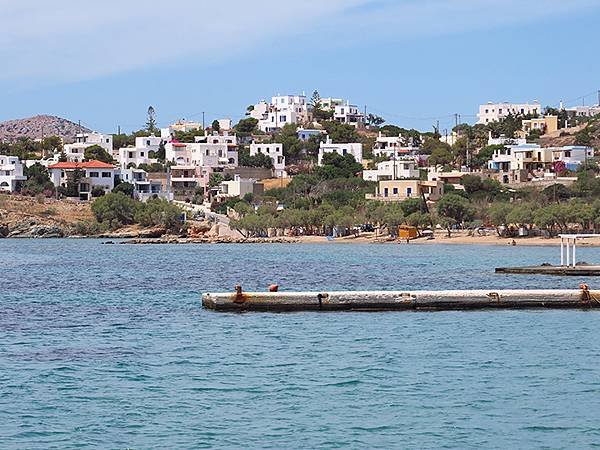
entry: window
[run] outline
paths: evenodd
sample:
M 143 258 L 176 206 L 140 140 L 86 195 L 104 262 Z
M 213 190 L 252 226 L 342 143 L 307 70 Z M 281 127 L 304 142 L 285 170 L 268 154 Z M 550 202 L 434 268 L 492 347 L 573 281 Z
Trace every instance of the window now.
M 384 189 L 384 197 L 388 197 L 389 193 L 389 191 L 387 187 L 385 188 Z
M 149 140 L 146 141 L 147 146 L 150 146 L 151 145 L 151 141 Z
M 393 195 L 398 195 L 398 189 L 399 188 L 395 187 L 393 189 Z
M 564 153 L 564 157 L 568 158 L 571 157 L 571 151 L 565 151 Z
M 109 142 L 110 144 L 110 141 L 108 137 L 106 140 L 107 145 Z
M 144 157 L 144 152 L 140 152 L 140 156 L 143 157 Z
M 407 187 L 406 191 L 407 197 L 411 197 L 412 193 L 412 187 Z
M 89 172 L 89 177 L 93 178 L 97 178 L 99 177 L 99 173 L 97 172 Z
M 133 152 L 129 152 L 128 154 L 128 158 L 131 159 L 135 158 L 134 157 Z
M 500 107 L 499 112 L 499 114 L 502 114 L 502 110 Z
M 110 172 L 102 172 L 102 178 L 110 178 L 112 177 L 112 173 Z

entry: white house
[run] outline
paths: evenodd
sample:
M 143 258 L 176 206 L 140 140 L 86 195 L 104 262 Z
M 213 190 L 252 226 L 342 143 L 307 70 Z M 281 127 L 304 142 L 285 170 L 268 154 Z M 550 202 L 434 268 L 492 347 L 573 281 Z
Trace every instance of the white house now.
M 23 175 L 23 166 L 18 157 L 12 156 L 0 155 L 0 191 L 9 192 L 14 192 L 17 188 L 19 183 L 26 181 L 27 177 Z
M 258 120 L 258 128 L 264 132 L 272 132 L 288 124 L 298 124 L 308 122 L 310 118 L 309 106 L 304 95 L 280 95 L 272 97 L 270 105 L 263 101 L 254 105 L 254 109 L 250 112 L 250 116 Z
M 326 141 L 320 143 L 318 158 L 318 165 L 322 165 L 322 160 L 325 153 L 336 153 L 343 156 L 350 154 L 354 156 L 357 163 L 362 163 L 362 143 L 344 143 L 336 144 L 328 137 Z
M 219 144 L 226 145 L 229 147 L 236 147 L 238 142 L 237 141 L 237 136 L 234 134 L 230 134 L 226 131 L 221 134 L 215 133 L 209 135 L 201 136 L 194 136 L 195 143 L 212 144 Z
M 572 115 L 576 116 L 585 117 L 592 117 L 596 115 L 600 114 L 600 105 L 594 105 L 592 106 L 578 106 L 566 108 L 565 110 Z
M 83 162 L 85 150 L 89 147 L 97 145 L 103 148 L 111 155 L 113 155 L 113 140 L 112 135 L 107 135 L 94 132 L 90 133 L 80 133 L 75 136 L 75 142 L 70 144 L 66 144 L 62 147 L 69 162 Z
M 507 183 L 520 180 L 522 178 L 515 173 L 521 171 L 529 173 L 528 178 L 535 178 L 554 171 L 555 164 L 559 161 L 564 163 L 566 169 L 572 170 L 576 170 L 578 166 L 587 160 L 593 158 L 594 154 L 593 148 L 582 146 L 550 147 L 543 148 L 536 144 L 523 144 L 521 145 L 511 145 L 495 150 L 491 160 L 488 161 L 488 168 L 499 173 L 499 177 L 502 182 Z
M 189 165 L 199 167 L 237 167 L 238 163 L 238 156 L 237 147 L 222 143 L 221 144 L 201 143 L 186 143 L 170 142 L 165 145 L 165 150 L 166 160 L 184 166 Z
M 344 104 L 344 100 L 340 98 L 335 98 L 330 97 L 326 98 L 321 98 L 320 101 L 320 105 L 322 110 L 326 111 L 330 111 L 334 110 L 336 106 L 339 106 Z
M 150 199 L 155 198 L 165 199 L 169 201 L 173 201 L 173 194 L 170 192 L 164 192 L 161 180 L 149 180 L 147 176 L 147 172 L 141 169 L 121 169 L 119 172 L 119 176 L 122 181 L 132 184 L 134 187 L 134 197 L 140 201 L 145 202 Z
M 283 145 L 279 143 L 267 144 L 262 144 L 252 143 L 250 146 L 250 156 L 255 156 L 259 154 L 264 154 L 270 157 L 273 163 L 274 172 L 277 178 L 282 178 L 287 176 L 285 169 L 285 158 L 283 154 Z
M 503 119 L 509 115 L 538 115 L 543 111 L 540 103 L 536 101 L 532 103 L 507 103 L 509 102 L 496 103 L 488 102 L 487 104 L 483 104 L 479 106 L 478 121 L 479 124 L 485 124 Z
M 219 199 L 223 199 L 235 197 L 242 197 L 248 193 L 257 194 L 261 194 L 264 190 L 264 185 L 253 179 L 242 179 L 239 175 L 235 175 L 233 180 L 223 181 L 218 187 L 214 188 L 212 194 Z
M 61 186 L 66 187 L 69 179 L 77 169 L 81 171 L 82 177 L 79 182 L 79 196 L 81 200 L 90 200 L 93 189 L 97 187 L 101 188 L 106 192 L 110 192 L 114 187 L 114 182 L 116 167 L 110 164 L 99 161 L 93 160 L 80 163 L 76 162 L 60 162 L 49 166 L 48 168 L 51 181 L 57 187 Z
M 374 156 L 378 157 L 385 156 L 390 158 L 394 157 L 398 158 L 415 152 L 418 148 L 412 146 L 410 141 L 408 141 L 401 135 L 387 137 L 380 132 L 372 149 Z
M 549 147 L 548 149 L 552 154 L 552 161 L 560 161 L 564 162 L 567 169 L 572 170 L 577 170 L 577 167 L 586 161 L 591 160 L 594 156 L 594 150 L 592 147 L 582 146 L 565 146 L 563 147 Z
M 515 145 L 527 145 L 527 142 L 526 138 L 508 138 L 504 136 L 500 136 L 499 138 L 493 138 L 490 133 L 488 140 L 488 145 L 502 145 L 506 146 Z
M 171 139 L 175 132 L 186 132 L 201 130 L 203 129 L 203 123 L 199 122 L 186 121 L 182 119 L 173 124 L 166 128 L 161 128 L 161 138 L 167 140 Z
M 363 170 L 363 179 L 369 181 L 391 180 L 404 179 L 420 179 L 420 173 L 417 162 L 413 159 L 406 158 L 404 159 L 385 161 L 378 163 L 376 170 Z
M 350 105 L 348 102 L 344 105 L 336 105 L 334 109 L 333 119 L 338 122 L 351 125 L 358 128 L 364 126 L 365 120 L 364 116 L 356 105 Z
M 149 164 L 156 163 L 157 159 L 153 158 L 149 158 L 149 151 L 145 148 L 131 147 L 119 148 L 117 159 L 121 168 L 127 168 L 130 164 L 134 164 L 136 167 L 142 164 Z

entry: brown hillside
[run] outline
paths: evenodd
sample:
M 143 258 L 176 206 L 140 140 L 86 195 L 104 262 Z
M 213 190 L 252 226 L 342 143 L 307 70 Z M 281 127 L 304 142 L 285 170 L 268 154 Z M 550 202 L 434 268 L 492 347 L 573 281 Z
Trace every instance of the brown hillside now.
M 72 142 L 75 136 L 79 131 L 79 125 L 73 122 L 59 117 L 48 115 L 39 115 L 33 117 L 0 122 L 0 142 L 12 142 L 21 137 L 25 137 L 33 139 L 38 139 L 42 137 L 42 132 L 45 137 L 55 135 L 61 137 L 67 143 Z M 81 126 L 81 132 L 91 132 L 86 128 Z

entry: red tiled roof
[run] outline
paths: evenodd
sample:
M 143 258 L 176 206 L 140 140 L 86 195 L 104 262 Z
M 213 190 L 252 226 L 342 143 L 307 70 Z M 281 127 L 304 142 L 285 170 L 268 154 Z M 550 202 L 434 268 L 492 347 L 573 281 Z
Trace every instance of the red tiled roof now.
M 111 164 L 103 162 L 96 160 L 91 160 L 91 161 L 79 163 L 75 162 L 59 162 L 55 164 L 48 166 L 49 169 L 115 169 L 115 167 Z

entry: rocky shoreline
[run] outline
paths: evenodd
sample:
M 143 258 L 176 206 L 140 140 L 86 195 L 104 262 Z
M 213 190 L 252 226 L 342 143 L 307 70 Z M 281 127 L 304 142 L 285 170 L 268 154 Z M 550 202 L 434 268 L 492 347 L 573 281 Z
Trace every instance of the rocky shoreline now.
M 109 241 L 102 242 L 102 244 L 117 244 L 140 245 L 175 244 L 281 244 L 300 243 L 301 239 L 283 237 L 265 238 L 234 238 L 226 236 L 197 238 L 186 238 L 171 236 L 172 237 L 131 239 L 119 242 Z

